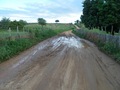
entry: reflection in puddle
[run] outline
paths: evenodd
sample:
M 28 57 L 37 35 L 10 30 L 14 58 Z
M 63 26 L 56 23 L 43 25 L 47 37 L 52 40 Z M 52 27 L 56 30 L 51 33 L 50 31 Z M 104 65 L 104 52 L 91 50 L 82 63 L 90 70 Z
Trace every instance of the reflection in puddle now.
M 15 68 L 24 63 L 26 60 L 26 59 L 30 58 L 27 56 L 25 57 L 17 63 L 15 64 L 14 64 L 12 68 Z
M 61 44 L 66 45 L 69 47 L 81 48 L 84 47 L 79 38 L 71 37 L 60 37 L 52 41 L 52 43 L 54 46 L 54 48 L 60 46 Z
M 38 52 L 36 51 L 38 50 L 34 51 L 32 55 L 34 55 Z
M 20 60 L 20 61 L 13 65 L 12 68 L 16 68 L 17 67 L 25 62 L 29 61 L 31 58 L 33 56 L 40 50 L 44 49 L 47 45 L 45 44 L 43 47 L 42 45 L 37 48 L 37 50 L 35 50 L 31 53 L 25 57 L 21 59 Z

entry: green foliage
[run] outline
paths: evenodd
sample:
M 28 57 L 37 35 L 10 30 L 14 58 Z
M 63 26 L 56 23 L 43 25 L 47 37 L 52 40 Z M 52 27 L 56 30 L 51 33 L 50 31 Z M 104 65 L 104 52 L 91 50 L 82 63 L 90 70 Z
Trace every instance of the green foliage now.
M 107 44 L 106 42 L 102 48 L 104 50 L 108 52 L 106 53 L 112 54 L 114 52 L 118 52 L 119 50 L 120 49 L 116 48 L 117 46 L 113 43 L 108 42 Z
M 46 20 L 42 18 L 38 18 L 38 24 L 40 24 L 43 28 L 43 25 L 46 25 Z
M 15 21 L 11 21 L 10 26 L 11 29 L 13 30 L 17 30 L 17 26 L 19 30 L 22 30 L 23 28 L 27 23 L 27 22 L 23 20 L 18 20 L 20 21 L 13 20 Z
M 85 0 L 83 4 L 83 15 L 81 17 L 82 23 L 84 23 L 86 27 L 91 29 L 94 28 L 98 28 L 102 29 L 107 32 L 110 32 L 113 36 L 115 31 L 116 33 L 117 31 L 117 34 L 120 28 L 120 8 L 118 8 L 120 5 L 120 1 L 118 0 Z
M 28 36 L 30 34 L 27 32 L 22 32 L 10 31 L 12 32 L 5 31 L 1 31 L 0 34 L 0 39 L 4 40 L 6 38 L 11 37 L 9 36 L 17 37 L 18 35 L 23 36 Z
M 105 44 L 99 47 L 105 52 L 113 57 L 114 57 L 115 60 L 119 62 L 120 62 L 120 48 L 118 47 L 113 43 L 107 42 L 109 43 L 105 43 Z
M 41 41 L 56 35 L 67 30 L 72 30 L 70 29 L 75 27 L 74 26 L 69 24 L 59 24 L 58 23 L 57 28 L 55 24 L 48 24 L 46 28 L 43 30 L 42 30 L 40 25 L 36 24 L 28 24 L 30 25 L 26 25 L 25 28 L 26 32 L 28 28 L 29 30 L 29 34 L 30 32 L 31 36 L 33 36 L 32 38 L 24 39 L 20 39 L 12 41 L 1 41 L 0 44 L 0 62 L 2 62 L 12 57 L 17 54 L 18 54 L 22 51 L 25 50 L 38 43 Z
M 81 22 L 78 20 L 76 20 L 74 24 L 79 26 Z
M 58 21 L 60 20 L 55 20 L 56 23 L 60 22 Z
M 23 20 L 15 21 L 17 20 L 12 21 L 8 18 L 3 18 L 0 22 L 0 29 L 4 30 L 8 30 L 10 27 L 12 30 L 16 30 L 18 26 L 19 30 L 20 30 L 24 29 L 23 28 L 27 23 L 27 22 Z
M 44 26 L 44 30 L 49 29 L 55 30 L 56 31 L 61 30 L 59 31 L 69 30 L 73 28 L 74 28 L 73 24 L 62 24 L 58 23 L 57 25 L 55 24 L 48 23 L 46 26 L 45 28 Z M 29 24 L 24 27 L 25 31 L 31 31 L 32 29 L 32 31 L 36 30 L 40 31 L 38 30 L 42 30 L 42 27 L 40 25 L 36 24 Z
M 106 32 L 101 30 L 101 31 L 98 29 L 94 28 L 90 30 L 87 31 L 90 32 L 101 34 L 108 34 Z M 87 30 L 87 29 L 86 28 L 86 30 Z
M 10 41 L 5 41 L 3 42 L 4 46 L 1 46 L 0 49 L 0 62 L 4 61 L 4 60 L 8 59 L 12 56 L 19 53 L 20 52 L 30 47 L 31 47 L 34 42 L 33 40 L 27 39 L 18 39 L 20 40 Z
M 8 29 L 10 25 L 10 19 L 8 18 L 2 18 L 2 20 L 0 22 L 0 29 L 3 29 L 8 30 Z

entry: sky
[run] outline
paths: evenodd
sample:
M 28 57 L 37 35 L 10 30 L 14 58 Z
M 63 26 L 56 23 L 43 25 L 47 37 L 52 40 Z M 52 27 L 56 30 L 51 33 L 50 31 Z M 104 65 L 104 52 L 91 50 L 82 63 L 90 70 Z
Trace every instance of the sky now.
M 26 21 L 29 22 L 34 23 L 32 22 L 37 22 L 38 17 L 39 18 L 43 18 L 49 23 L 54 23 L 57 19 L 62 23 L 72 23 L 76 20 L 80 20 L 80 16 L 82 15 L 82 11 L 83 7 L 82 6 L 82 2 L 85 0 L 0 0 L 0 20 L 4 17 L 8 18 L 13 21 L 14 20 L 21 20 L 21 19 Z

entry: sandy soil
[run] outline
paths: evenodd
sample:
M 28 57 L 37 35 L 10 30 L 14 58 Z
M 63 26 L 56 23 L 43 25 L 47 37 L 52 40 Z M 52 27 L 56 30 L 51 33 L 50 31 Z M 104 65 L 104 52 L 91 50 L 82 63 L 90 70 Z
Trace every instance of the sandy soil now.
M 115 62 L 112 59 L 101 52 L 98 49 L 94 44 L 86 40 L 81 39 L 74 35 L 69 31 L 69 32 L 62 33 L 62 34 L 49 39 L 42 42 L 26 51 L 15 57 L 1 64 L 0 65 L 0 90 L 120 90 L 120 65 Z

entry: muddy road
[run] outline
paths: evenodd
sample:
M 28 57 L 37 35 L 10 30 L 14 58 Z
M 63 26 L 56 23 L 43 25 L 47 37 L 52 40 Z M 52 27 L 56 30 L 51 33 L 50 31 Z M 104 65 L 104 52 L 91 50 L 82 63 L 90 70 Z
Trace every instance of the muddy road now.
M 95 45 L 88 41 L 81 39 L 74 35 L 69 31 L 62 34 L 49 39 L 42 42 L 26 51 L 15 57 L 1 64 L 0 65 L 0 90 L 120 90 L 120 65 L 115 62 L 110 58 L 98 50 L 98 49 Z

